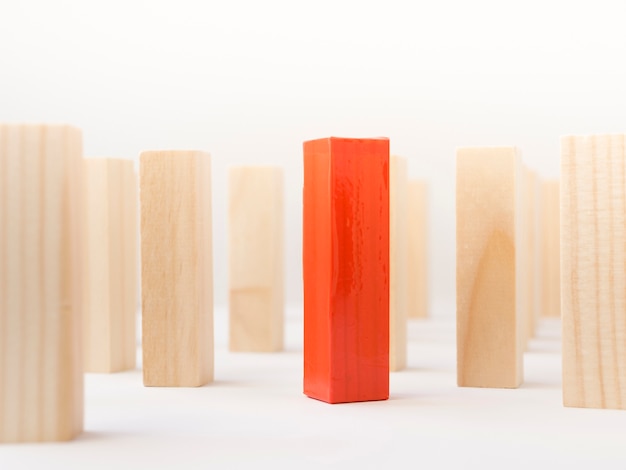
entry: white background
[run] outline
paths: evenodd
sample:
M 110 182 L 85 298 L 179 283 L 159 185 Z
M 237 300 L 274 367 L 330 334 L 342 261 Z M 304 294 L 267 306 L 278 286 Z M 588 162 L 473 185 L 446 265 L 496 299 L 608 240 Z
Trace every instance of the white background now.
M 92 1 L 0 0 L 0 121 L 68 122 L 83 129 L 86 155 L 137 159 L 141 150 L 167 148 L 198 148 L 212 154 L 213 182 L 215 298 L 218 305 L 226 303 L 226 204 L 228 167 L 237 164 L 268 164 L 284 166 L 286 183 L 286 293 L 289 303 L 301 303 L 301 223 L 302 141 L 327 136 L 390 137 L 392 152 L 409 158 L 409 175 L 427 179 L 431 185 L 431 281 L 433 299 L 454 300 L 454 148 L 466 145 L 518 145 L 526 162 L 545 176 L 558 175 L 560 134 L 624 131 L 626 114 L 626 41 L 621 2 L 531 1 L 517 2 L 474 0 L 401 1 L 293 0 L 146 1 L 126 0 Z

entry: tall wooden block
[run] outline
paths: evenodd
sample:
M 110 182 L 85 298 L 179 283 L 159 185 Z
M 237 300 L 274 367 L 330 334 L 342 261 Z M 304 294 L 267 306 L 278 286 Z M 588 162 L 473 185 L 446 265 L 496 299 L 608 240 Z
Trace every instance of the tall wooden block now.
M 83 404 L 81 264 L 82 138 L 78 129 L 62 125 L 0 125 L 0 442 L 64 441 L 73 438 L 83 430 Z
M 280 168 L 266 167 L 237 167 L 230 170 L 229 223 L 229 289 L 230 351 L 265 352 L 277 351 L 283 349 L 283 195 L 282 172 Z
M 540 261 L 542 265 L 542 317 L 560 317 L 561 313 L 560 276 L 560 209 L 559 180 L 545 180 L 542 184 L 542 256 Z
M 332 403 L 388 399 L 389 393 L 389 141 L 385 139 L 363 139 L 327 138 L 304 143 L 303 267 L 304 273 L 304 393 L 310 397 Z
M 527 167 L 524 167 L 523 178 L 523 209 L 525 213 L 524 224 L 525 229 L 523 242 L 525 245 L 525 252 L 524 257 L 526 272 L 526 280 L 525 284 L 526 294 L 519 293 L 525 297 L 524 334 L 525 340 L 524 344 L 526 349 L 529 342 L 535 335 L 537 313 L 536 275 L 537 271 L 536 220 L 537 216 L 536 211 L 536 186 L 537 177 L 536 173 Z
M 562 138 L 561 185 L 561 264 L 563 384 L 564 406 L 621 409 L 626 409 L 626 218 L 626 161 L 624 135 L 598 135 L 594 136 L 570 136 Z
M 85 159 L 85 223 L 84 280 L 85 284 L 84 299 L 84 371 L 107 373 L 134 369 L 136 362 L 136 321 L 135 317 L 137 301 L 137 183 L 132 161 L 108 158 Z
M 528 316 L 530 305 L 528 277 L 530 265 L 528 247 L 528 237 L 529 233 L 527 229 L 529 224 L 528 215 L 529 201 L 527 197 L 527 174 L 528 168 L 524 163 L 520 165 L 517 183 L 518 187 L 516 194 L 518 198 L 515 224 L 520 227 L 519 236 L 515 241 L 516 261 L 520 261 L 515 265 L 516 277 L 516 290 L 517 322 L 519 330 L 522 352 L 526 350 L 529 341 L 528 330 Z
M 535 310 L 536 306 L 535 296 L 536 256 L 535 235 L 536 225 L 535 220 L 536 216 L 535 212 L 536 200 L 536 173 L 529 168 L 524 166 L 521 177 L 522 191 L 522 197 L 521 206 L 523 213 L 520 219 L 523 229 L 523 237 L 520 242 L 523 252 L 521 256 L 522 266 L 522 272 L 519 274 L 524 276 L 524 282 L 520 294 L 523 300 L 521 306 L 524 311 L 522 317 L 523 325 L 522 325 L 524 349 L 528 348 L 529 341 L 535 336 L 535 322 L 536 314 Z
M 213 380 L 213 302 L 210 156 L 200 151 L 150 151 L 141 153 L 140 164 L 142 290 L 143 319 L 142 324 L 143 374 L 145 386 L 201 386 Z
M 408 251 L 409 247 L 408 232 L 408 186 L 407 163 L 406 159 L 396 156 L 391 156 L 390 163 L 389 189 L 390 195 L 390 234 L 390 293 L 390 349 L 389 354 L 391 371 L 398 371 L 406 368 L 407 356 L 407 320 L 408 298 Z
M 411 180 L 408 184 L 407 208 L 408 212 L 408 281 L 408 307 L 407 312 L 409 318 L 425 318 L 429 316 L 428 271 L 428 189 L 426 181 Z
M 522 334 L 519 295 L 522 250 L 516 250 L 517 244 L 522 238 L 522 227 L 519 222 L 521 187 L 521 164 L 516 147 L 487 147 L 483 148 L 462 148 L 457 151 L 457 235 L 457 378 L 459 386 L 514 388 L 519 386 L 522 380 Z

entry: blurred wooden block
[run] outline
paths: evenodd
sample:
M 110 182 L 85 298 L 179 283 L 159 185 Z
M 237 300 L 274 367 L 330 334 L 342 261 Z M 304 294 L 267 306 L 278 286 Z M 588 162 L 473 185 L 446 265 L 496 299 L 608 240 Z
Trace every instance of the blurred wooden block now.
M 85 234 L 84 279 L 85 284 L 84 307 L 84 372 L 111 373 L 135 368 L 136 353 L 137 257 L 137 183 L 132 160 L 108 159 L 85 159 Z
M 78 129 L 62 125 L 0 125 L 0 442 L 62 441 L 72 439 L 83 430 L 83 388 L 81 316 L 82 312 L 81 252 L 82 180 L 82 136 Z
M 483 148 L 462 148 L 457 151 L 457 237 L 457 378 L 459 386 L 513 388 L 521 384 L 523 375 L 521 322 L 517 295 L 521 278 L 521 250 L 516 250 L 517 243 L 522 239 L 522 226 L 515 221 L 519 217 L 521 188 L 521 162 L 515 147 L 487 147 Z
M 229 278 L 230 290 L 229 301 L 230 337 L 229 346 L 231 351 L 265 352 L 278 351 L 283 348 L 283 321 L 284 314 L 283 281 L 283 186 L 281 169 L 269 167 L 238 167 L 230 169 L 229 224 Z
M 524 167 L 523 178 L 524 182 L 523 192 L 523 209 L 525 213 L 524 222 L 525 231 L 524 235 L 525 251 L 526 279 L 525 286 L 526 292 L 524 306 L 526 310 L 524 317 L 524 344 L 526 350 L 529 342 L 535 335 L 536 319 L 538 317 L 537 308 L 536 277 L 537 275 L 537 247 L 536 222 L 537 216 L 536 211 L 537 205 L 536 198 L 537 174 L 527 167 Z
M 210 158 L 208 154 L 196 151 L 150 151 L 141 153 L 140 160 L 142 294 L 143 321 L 142 325 L 143 373 L 145 386 L 193 387 L 206 384 L 213 380 L 213 305 L 211 191 Z
M 516 293 L 517 319 L 522 352 L 526 350 L 529 341 L 528 330 L 528 316 L 530 305 L 528 280 L 530 264 L 528 248 L 528 227 L 529 223 L 528 216 L 528 210 L 530 201 L 527 197 L 527 174 L 528 168 L 524 163 L 520 163 L 515 195 L 518 199 L 515 224 L 520 227 L 519 236 L 515 241 L 516 261 L 515 271 L 516 277 Z
M 388 399 L 389 393 L 389 141 L 385 139 L 351 139 L 333 138 L 304 142 L 303 241 L 304 308 L 304 392 L 307 396 L 332 403 Z
M 626 161 L 624 135 L 598 135 L 594 136 L 570 136 L 562 138 L 561 185 L 561 259 L 563 275 L 561 279 L 562 309 L 563 384 L 563 401 L 565 406 L 593 408 L 626 409 L 626 261 Z
M 390 288 L 389 292 L 390 304 L 390 350 L 389 354 L 391 371 L 398 371 L 406 368 L 407 358 L 407 320 L 408 298 L 408 251 L 409 247 L 408 232 L 408 184 L 407 163 L 406 159 L 396 156 L 391 156 L 390 161 L 389 191 L 390 223 L 389 235 L 390 243 Z
M 428 188 L 426 181 L 408 181 L 408 256 L 408 318 L 425 318 L 429 316 L 428 271 Z
M 541 312 L 544 317 L 561 317 L 560 272 L 560 211 L 559 180 L 544 180 L 542 186 L 542 255 L 541 259 L 543 280 L 542 285 L 542 303 Z

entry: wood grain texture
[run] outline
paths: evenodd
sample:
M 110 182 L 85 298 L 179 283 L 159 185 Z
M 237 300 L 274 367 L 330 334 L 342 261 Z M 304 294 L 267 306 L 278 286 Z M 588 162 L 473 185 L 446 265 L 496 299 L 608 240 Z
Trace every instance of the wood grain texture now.
M 407 312 L 409 318 L 427 318 L 429 314 L 428 269 L 428 185 L 426 181 L 410 180 L 408 184 L 407 194 L 408 208 L 408 304 Z
M 407 327 L 408 293 L 408 250 L 409 246 L 408 235 L 408 187 L 407 160 L 398 156 L 391 156 L 390 161 L 389 192 L 390 222 L 390 289 L 389 293 L 390 303 L 390 321 L 389 325 L 390 331 L 390 371 L 398 371 L 406 368 L 407 358 Z
M 558 180 L 545 180 L 542 184 L 542 216 L 542 254 L 541 258 L 542 268 L 542 276 L 541 291 L 542 298 L 541 317 L 561 317 L 560 274 L 560 189 Z
M 230 170 L 229 183 L 229 347 L 231 351 L 265 352 L 280 351 L 283 347 L 284 313 L 283 282 L 283 190 L 282 169 L 273 167 L 235 167 Z
M 0 125 L 0 442 L 64 441 L 73 438 L 83 430 L 82 321 L 81 247 L 82 185 L 82 136 L 78 129 L 62 125 Z
M 457 152 L 456 195 L 457 213 L 457 378 L 459 386 L 509 388 L 518 387 L 522 380 L 522 341 L 519 298 L 516 294 L 520 285 L 521 250 L 516 250 L 516 245 L 523 236 L 519 219 L 521 188 L 520 180 L 521 162 L 515 147 L 487 147 L 482 148 L 460 148 Z
M 303 235 L 304 318 L 304 393 L 310 397 L 332 403 L 388 399 L 389 394 L 389 139 L 331 138 L 304 142 Z
M 132 161 L 109 158 L 85 159 L 85 229 L 84 280 L 85 284 L 84 299 L 84 372 L 110 373 L 136 368 L 136 349 L 137 251 L 137 183 Z
M 563 376 L 563 401 L 565 406 L 595 408 L 626 409 L 626 250 L 626 166 L 625 135 L 563 136 L 561 143 L 562 148 L 560 205 L 561 209 L 561 265 Z
M 210 156 L 200 151 L 150 151 L 141 153 L 140 161 L 141 241 L 142 273 L 142 340 L 144 385 L 149 386 L 200 386 L 213 380 L 213 299 L 212 254 L 211 192 Z

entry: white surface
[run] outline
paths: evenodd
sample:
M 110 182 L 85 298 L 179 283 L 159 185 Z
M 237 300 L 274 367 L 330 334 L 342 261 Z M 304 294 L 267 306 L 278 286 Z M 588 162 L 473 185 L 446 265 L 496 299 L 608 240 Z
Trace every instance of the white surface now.
M 140 371 L 108 375 L 86 375 L 86 433 L 76 441 L 61 444 L 0 445 L 0 469 L 89 469 L 146 468 L 152 469 L 275 468 L 547 468 L 624 468 L 626 457 L 624 441 L 625 411 L 566 409 L 561 406 L 559 321 L 543 321 L 541 333 L 525 356 L 526 382 L 519 390 L 466 389 L 456 388 L 454 323 L 444 319 L 410 322 L 409 369 L 391 375 L 391 400 L 380 402 L 332 405 L 306 398 L 302 393 L 301 312 L 292 309 L 287 324 L 287 352 L 272 354 L 227 353 L 225 311 L 216 312 L 216 383 L 199 389 L 143 388 Z
M 390 136 L 392 152 L 408 157 L 410 174 L 430 181 L 432 298 L 454 298 L 454 151 L 458 145 L 520 145 L 524 160 L 544 175 L 558 175 L 559 135 L 573 133 L 623 132 L 626 120 L 624 10 L 623 0 L 597 0 L 593 2 L 529 0 L 514 3 L 495 0 L 318 0 L 314 2 L 287 0 L 109 0 L 105 2 L 78 0 L 0 0 L 0 121 L 65 121 L 83 129 L 86 155 L 136 158 L 141 150 L 165 148 L 196 148 L 210 152 L 213 158 L 215 302 L 226 304 L 227 169 L 234 164 L 273 164 L 285 167 L 287 297 L 290 302 L 302 302 L 301 267 L 302 141 L 327 136 Z

